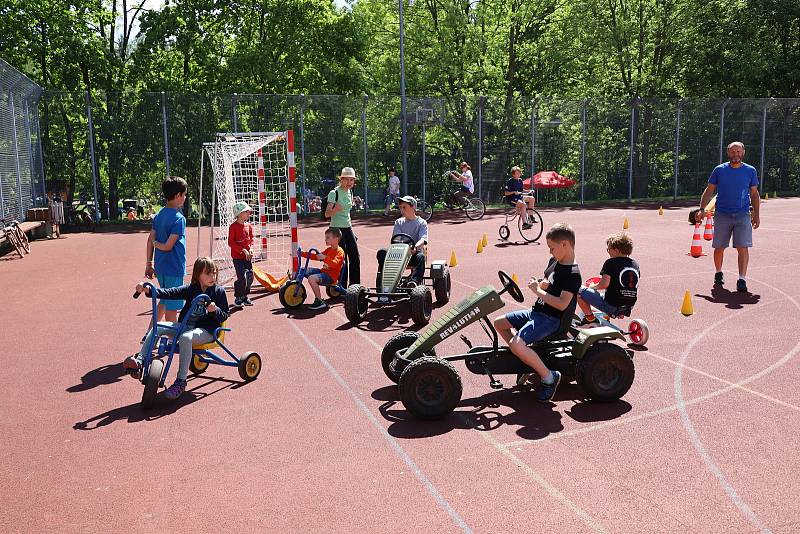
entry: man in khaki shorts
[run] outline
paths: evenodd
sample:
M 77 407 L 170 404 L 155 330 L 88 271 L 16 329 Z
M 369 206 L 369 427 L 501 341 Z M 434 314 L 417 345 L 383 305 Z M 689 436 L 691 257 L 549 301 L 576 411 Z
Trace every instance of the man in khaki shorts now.
M 729 161 L 714 168 L 702 196 L 696 220 L 701 221 L 705 214 L 705 210 L 714 195 L 717 194 L 714 222 L 715 229 L 712 243 L 714 262 L 716 271 L 713 285 L 724 285 L 724 277 L 722 269 L 725 248 L 729 246 L 731 239 L 738 253 L 738 269 L 737 292 L 747 292 L 746 275 L 749 258 L 749 249 L 752 245 L 752 231 L 760 226 L 760 194 L 758 188 L 758 177 L 755 168 L 742 161 L 745 151 L 743 143 L 737 141 L 728 145 L 727 150 Z

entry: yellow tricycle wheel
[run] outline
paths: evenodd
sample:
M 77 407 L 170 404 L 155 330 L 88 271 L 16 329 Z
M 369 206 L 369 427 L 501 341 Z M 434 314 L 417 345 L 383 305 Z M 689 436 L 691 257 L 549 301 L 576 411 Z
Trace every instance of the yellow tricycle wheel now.
M 197 374 L 201 374 L 207 370 L 209 363 L 202 360 L 200 354 L 193 354 L 192 359 L 189 366 L 192 373 Z
M 262 365 L 261 359 L 258 353 L 254 352 L 247 352 L 239 362 L 238 369 L 241 378 L 248 382 L 256 379 L 261 371 Z

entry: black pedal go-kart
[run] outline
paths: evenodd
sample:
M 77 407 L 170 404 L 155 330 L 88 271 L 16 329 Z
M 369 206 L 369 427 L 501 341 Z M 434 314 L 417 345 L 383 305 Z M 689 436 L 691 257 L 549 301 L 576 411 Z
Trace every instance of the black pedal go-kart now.
M 453 411 L 461 400 L 462 382 L 458 372 L 451 362 L 463 360 L 471 373 L 488 376 L 491 389 L 502 389 L 503 385 L 495 375 L 515 375 L 515 384 L 525 375 L 535 372 L 522 362 L 505 346 L 500 346 L 497 332 L 488 316 L 504 306 L 501 295 L 506 292 L 519 303 L 525 301 L 519 287 L 504 270 L 497 272 L 504 289 L 498 291 L 488 285 L 481 287 L 449 310 L 421 333 L 407 331 L 394 336 L 384 346 L 381 356 L 382 367 L 387 377 L 398 385 L 401 402 L 412 415 L 420 419 L 440 419 Z M 632 385 L 635 373 L 632 352 L 612 342 L 626 339 L 622 332 L 606 326 L 578 330 L 570 325 L 577 302 L 574 298 L 563 314 L 559 331 L 531 345 L 549 369 L 560 371 L 565 379 L 574 379 L 590 399 L 598 401 L 612 401 L 623 397 Z M 440 357 L 436 355 L 435 346 L 478 320 L 491 341 L 491 346 L 474 346 L 462 333 L 461 338 L 467 346 L 467 353 Z
M 358 324 L 364 320 L 370 306 L 387 306 L 406 302 L 410 303 L 412 321 L 418 325 L 425 325 L 430 321 L 433 305 L 433 296 L 435 295 L 437 303 L 446 304 L 450 298 L 451 284 L 449 268 L 445 260 L 433 261 L 427 269 L 421 285 L 416 285 L 412 283 L 410 274 L 405 273 L 413 254 L 412 249 L 415 243 L 414 239 L 406 234 L 400 233 L 392 236 L 391 243 L 383 263 L 380 277 L 375 288 L 369 288 L 360 284 L 354 284 L 348 287 L 344 302 L 346 316 L 352 324 Z

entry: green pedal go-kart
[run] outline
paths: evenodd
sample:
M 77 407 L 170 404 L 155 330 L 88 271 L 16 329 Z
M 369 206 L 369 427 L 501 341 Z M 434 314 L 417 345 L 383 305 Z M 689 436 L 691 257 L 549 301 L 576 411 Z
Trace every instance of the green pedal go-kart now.
M 347 318 L 353 325 L 363 321 L 371 305 L 376 306 L 393 305 L 404 302 L 410 302 L 412 321 L 418 325 L 425 325 L 430 321 L 433 305 L 433 295 L 435 295 L 437 303 L 446 304 L 450 300 L 451 282 L 449 268 L 444 260 L 432 262 L 426 269 L 426 274 L 423 278 L 423 284 L 417 286 L 412 283 L 410 275 L 404 274 L 413 255 L 412 250 L 415 242 L 410 235 L 399 233 L 392 236 L 391 244 L 387 251 L 377 285 L 374 289 L 358 284 L 349 286 L 345 295 L 344 306 Z
M 398 384 L 401 402 L 413 416 L 422 419 L 439 419 L 452 412 L 461 400 L 462 382 L 451 361 L 464 360 L 468 370 L 473 373 L 488 376 L 492 389 L 500 389 L 504 386 L 494 375 L 514 374 L 518 383 L 523 375 L 535 372 L 515 356 L 507 346 L 499 347 L 498 334 L 488 316 L 503 307 L 502 294 L 507 292 L 519 303 L 525 301 L 519 287 L 504 271 L 498 271 L 503 288 L 500 292 L 488 285 L 481 287 L 449 310 L 421 333 L 407 331 L 394 336 L 384 346 L 381 357 L 383 370 L 389 379 Z M 633 383 L 635 371 L 631 352 L 610 341 L 626 339 L 622 332 L 606 326 L 579 330 L 570 326 L 577 300 L 573 298 L 572 302 L 564 312 L 559 331 L 530 345 L 550 369 L 560 371 L 565 378 L 574 378 L 590 399 L 600 401 L 614 401 L 625 395 Z M 481 325 L 493 343 L 489 346 L 474 346 L 464 335 L 460 336 L 468 348 L 468 353 L 442 357 L 436 355 L 435 346 L 471 324 L 481 320 Z

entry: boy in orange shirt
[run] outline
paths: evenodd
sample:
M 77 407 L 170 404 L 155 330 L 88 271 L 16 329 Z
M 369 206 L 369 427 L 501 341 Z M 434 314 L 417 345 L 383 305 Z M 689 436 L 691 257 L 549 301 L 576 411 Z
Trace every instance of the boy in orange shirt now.
M 253 279 L 252 270 L 252 254 L 251 250 L 254 240 L 253 226 L 248 221 L 253 211 L 246 202 L 241 201 L 234 204 L 233 209 L 234 220 L 229 227 L 228 244 L 231 250 L 231 257 L 237 276 L 234 286 L 235 306 L 240 307 L 244 305 L 249 306 L 254 305 L 248 296 L 251 289 Z
M 330 285 L 338 282 L 344 261 L 345 254 L 343 249 L 339 245 L 342 236 L 341 229 L 330 227 L 325 232 L 325 243 L 327 247 L 323 252 L 314 254 L 310 257 L 308 252 L 302 252 L 300 256 L 323 262 L 322 269 L 314 268 L 307 269 L 307 279 L 315 298 L 314 302 L 310 305 L 309 309 L 316 310 L 325 310 L 329 306 L 321 299 L 320 285 Z

